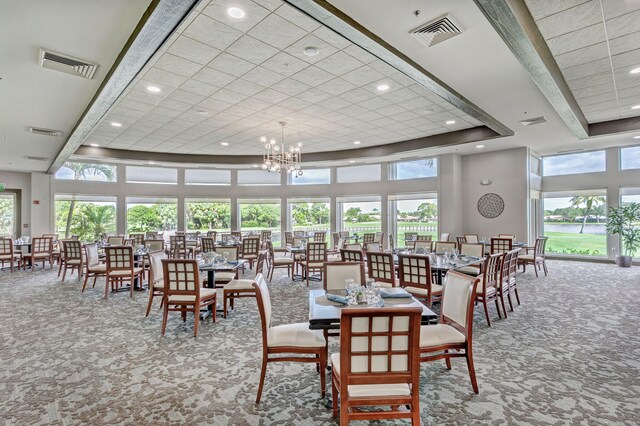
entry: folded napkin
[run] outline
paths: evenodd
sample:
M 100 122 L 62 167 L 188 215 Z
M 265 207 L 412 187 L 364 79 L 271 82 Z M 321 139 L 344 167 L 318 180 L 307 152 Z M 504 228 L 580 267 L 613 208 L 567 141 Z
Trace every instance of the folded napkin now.
M 347 299 L 345 296 L 341 296 L 336 294 L 330 293 L 326 293 L 326 298 L 331 301 L 347 305 L 348 303 Z
M 228 260 L 227 263 L 233 265 L 238 264 L 238 261 L 236 260 Z
M 380 290 L 380 294 L 382 298 L 408 298 L 412 297 L 410 293 L 409 293 L 405 290 L 402 288 L 396 287 L 394 288 L 385 288 Z

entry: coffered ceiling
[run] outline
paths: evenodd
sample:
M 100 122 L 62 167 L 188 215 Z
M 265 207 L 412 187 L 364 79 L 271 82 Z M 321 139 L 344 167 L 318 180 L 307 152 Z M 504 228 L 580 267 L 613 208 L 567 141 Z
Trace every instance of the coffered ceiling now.
M 306 153 L 352 149 L 357 146 L 363 148 L 475 127 L 482 123 L 431 92 L 386 63 L 283 2 L 276 0 L 255 2 L 245 0 L 232 2 L 247 14 L 241 19 L 232 18 L 226 11 L 231 4 L 223 1 L 204 1 L 194 10 L 133 81 L 83 144 L 117 149 L 188 154 L 225 155 L 262 154 L 263 146 L 258 139 L 263 135 L 281 140 L 279 121 L 286 121 L 285 143 L 302 142 Z M 315 57 L 303 53 L 306 47 L 317 48 Z M 155 87 L 160 90 L 152 93 L 148 87 Z M 382 85 L 388 86 L 387 90 L 379 90 Z
M 527 6 L 575 98 L 588 122 L 592 123 L 640 116 L 640 109 L 631 109 L 632 106 L 640 104 L 640 73 L 630 74 L 631 70 L 640 67 L 640 0 L 573 0 L 559 1 L 537 0 L 525 0 Z

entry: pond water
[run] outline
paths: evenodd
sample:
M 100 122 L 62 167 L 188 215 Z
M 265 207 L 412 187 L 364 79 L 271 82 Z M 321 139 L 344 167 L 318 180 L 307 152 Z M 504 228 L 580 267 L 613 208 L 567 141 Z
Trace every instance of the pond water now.
M 544 228 L 545 232 L 577 233 L 579 233 L 582 225 L 578 223 L 579 224 L 561 224 L 545 223 Z M 604 224 L 591 224 L 589 223 L 585 225 L 583 233 L 586 234 L 602 235 L 606 235 L 606 230 Z

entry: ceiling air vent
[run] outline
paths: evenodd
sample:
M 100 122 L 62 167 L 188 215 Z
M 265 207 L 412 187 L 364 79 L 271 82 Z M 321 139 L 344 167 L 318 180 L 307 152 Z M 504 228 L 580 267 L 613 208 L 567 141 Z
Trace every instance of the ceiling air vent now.
M 48 157 L 28 156 L 25 156 L 25 159 L 30 160 L 37 161 L 41 161 L 43 162 L 48 161 L 51 159 Z
M 462 32 L 459 26 L 454 23 L 448 15 L 444 16 L 429 22 L 411 31 L 412 35 L 419 41 L 429 47 L 433 46 L 439 43 L 458 35 Z
M 47 68 L 86 78 L 88 79 L 92 79 L 98 67 L 99 66 L 80 59 L 50 51 L 46 51 L 40 48 L 40 64 L 43 68 Z
M 63 134 L 63 132 L 59 130 L 40 128 L 31 127 L 29 130 L 32 134 L 44 135 L 48 136 L 61 137 Z
M 545 123 L 547 122 L 545 118 L 546 117 L 541 116 L 535 118 L 523 120 L 522 120 L 518 122 L 524 126 L 528 126 Z

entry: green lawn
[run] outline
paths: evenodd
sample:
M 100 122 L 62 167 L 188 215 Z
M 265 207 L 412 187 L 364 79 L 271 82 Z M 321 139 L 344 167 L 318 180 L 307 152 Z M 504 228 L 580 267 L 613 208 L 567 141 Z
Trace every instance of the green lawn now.
M 550 253 L 561 253 L 606 256 L 606 235 L 585 234 L 554 232 L 544 232 L 548 238 L 546 246 L 546 251 Z

